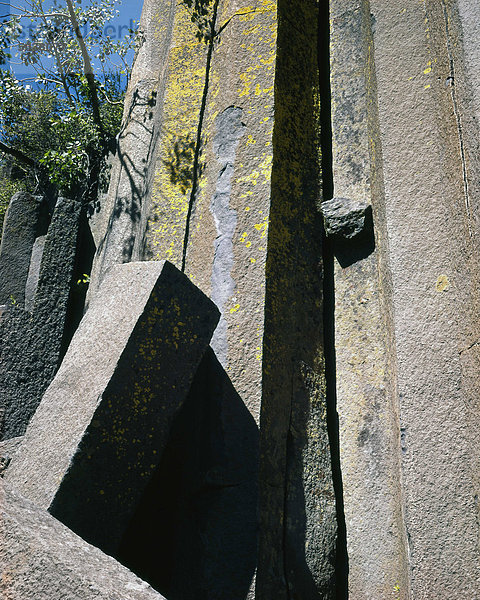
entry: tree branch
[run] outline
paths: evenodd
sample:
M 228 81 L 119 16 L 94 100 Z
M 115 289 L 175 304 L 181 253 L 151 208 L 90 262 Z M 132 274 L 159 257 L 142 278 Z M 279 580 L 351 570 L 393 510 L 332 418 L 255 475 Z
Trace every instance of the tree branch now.
M 90 93 L 90 97 L 94 121 L 99 128 L 102 142 L 105 146 L 105 139 L 100 112 L 100 107 L 97 90 L 97 87 L 93 70 L 90 59 L 89 53 L 84 40 L 71 0 L 66 0 L 71 22 L 80 48 L 84 65 L 84 73 Z
M 29 157 L 19 150 L 10 147 L 0 141 L 0 151 L 10 155 L 31 168 L 38 169 L 40 166 L 35 160 Z

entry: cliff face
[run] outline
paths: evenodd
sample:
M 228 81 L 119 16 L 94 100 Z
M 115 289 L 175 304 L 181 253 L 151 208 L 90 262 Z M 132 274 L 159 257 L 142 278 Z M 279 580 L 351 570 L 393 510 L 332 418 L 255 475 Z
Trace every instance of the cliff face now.
M 197 1 L 145 0 L 141 24 L 145 37 L 136 57 L 108 193 L 90 222 L 96 248 L 85 319 L 99 302 L 109 268 L 120 263 L 168 260 L 218 306 L 220 322 L 193 373 L 178 364 L 159 364 L 154 378 L 171 369 L 188 379 L 188 390 L 173 419 L 160 426 L 163 438 L 140 499 L 131 500 L 114 556 L 170 599 L 385 599 L 470 600 L 478 596 L 480 576 L 479 449 L 479 299 L 480 131 L 480 9 L 466 0 L 330 0 L 220 0 Z M 175 333 L 191 313 L 203 319 L 201 307 L 192 300 L 164 325 Z M 30 465 L 24 446 L 5 475 L 11 482 Z M 45 398 L 69 387 L 57 377 Z M 149 398 L 148 377 L 143 373 L 141 398 Z M 119 466 L 113 461 L 100 467 L 113 474 Z M 136 371 L 121 397 L 136 387 Z M 69 351 L 87 344 L 76 335 Z M 33 420 L 24 442 L 36 438 Z M 43 458 L 37 456 L 31 468 L 40 471 Z M 74 481 L 73 457 L 68 477 Z

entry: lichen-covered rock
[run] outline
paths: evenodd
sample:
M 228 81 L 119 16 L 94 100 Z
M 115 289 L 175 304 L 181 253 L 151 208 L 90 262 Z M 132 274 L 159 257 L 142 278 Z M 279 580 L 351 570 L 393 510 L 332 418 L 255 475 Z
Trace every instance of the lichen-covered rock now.
M 141 262 L 115 266 L 110 270 L 75 335 L 60 368 L 29 425 L 24 441 L 7 471 L 6 478 L 24 495 L 51 513 L 85 539 L 110 553 L 116 552 L 126 528 L 149 480 L 160 462 L 173 419 L 184 401 L 196 371 L 218 321 L 218 309 L 185 276 L 168 262 Z

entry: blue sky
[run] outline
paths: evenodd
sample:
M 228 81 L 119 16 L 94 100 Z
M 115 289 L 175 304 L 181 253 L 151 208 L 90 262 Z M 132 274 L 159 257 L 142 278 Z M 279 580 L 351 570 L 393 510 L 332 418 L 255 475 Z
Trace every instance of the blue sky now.
M 108 24 L 106 30 L 107 35 L 116 41 L 125 34 L 133 21 L 139 21 L 141 11 L 143 4 L 143 0 L 124 0 L 116 2 L 115 8 L 119 11 L 119 15 Z M 10 62 L 10 67 L 18 78 L 30 77 L 34 75 L 34 71 L 31 67 L 27 67 L 18 64 L 18 60 L 13 56 Z M 25 0 L 12 0 L 11 4 L 15 6 L 25 6 Z M 21 23 L 24 27 L 24 35 L 28 36 L 28 28 L 29 23 L 26 21 Z M 51 0 L 43 0 L 44 5 L 45 12 L 51 4 Z M 87 0 L 83 0 L 82 5 L 87 6 L 91 3 Z M 130 56 L 130 62 L 134 56 Z M 7 64 L 2 68 L 8 68 Z M 12 9 L 12 13 L 17 12 Z M 2 10 L 2 14 L 6 11 Z

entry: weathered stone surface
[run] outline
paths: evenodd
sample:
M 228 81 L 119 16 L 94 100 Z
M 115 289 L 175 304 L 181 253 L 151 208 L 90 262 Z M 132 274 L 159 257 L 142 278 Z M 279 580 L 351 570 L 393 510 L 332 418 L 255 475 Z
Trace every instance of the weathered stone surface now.
M 322 211 L 324 219 L 325 231 L 328 236 L 338 236 L 346 239 L 350 239 L 362 233 L 370 224 L 368 219 L 371 208 L 367 203 L 357 201 L 347 198 L 337 198 L 322 202 Z
M 387 221 L 392 278 L 397 383 L 402 446 L 401 458 L 411 574 L 411 597 L 468 599 L 478 595 L 480 575 L 479 519 L 478 506 L 480 461 L 480 438 L 478 434 L 478 407 L 479 381 L 466 376 L 464 368 L 465 354 L 479 352 L 475 342 L 480 338 L 478 311 L 479 275 L 478 248 L 478 197 L 475 193 L 476 177 L 470 178 L 467 157 L 475 148 L 464 151 L 472 141 L 463 132 L 464 103 L 460 92 L 446 84 L 448 77 L 461 78 L 462 64 L 454 59 L 461 52 L 445 2 L 419 4 L 413 0 L 403 3 L 403 11 L 394 1 L 372 0 L 370 5 L 375 18 L 374 40 Z
M 144 25 L 149 28 L 134 69 L 133 79 L 154 81 L 148 91 L 156 92 L 155 105 L 144 109 L 152 126 L 145 153 L 149 171 L 144 176 L 141 208 L 132 242 L 134 259 L 169 260 L 180 268 L 185 250 L 185 272 L 220 308 L 222 317 L 212 345 L 238 392 L 258 422 L 260 410 L 265 261 L 270 193 L 277 8 L 274 0 L 218 2 L 216 28 L 223 29 L 213 45 L 209 62 L 209 46 L 195 36 L 199 28 L 192 22 L 190 9 L 182 4 L 164 0 L 153 2 L 149 0 L 144 7 Z M 105 206 L 106 220 L 104 249 L 97 253 L 89 294 L 92 298 L 108 265 L 128 260 L 109 237 L 114 235 L 118 213 L 111 207 Z M 125 128 L 125 161 L 140 163 L 144 158 L 135 154 L 141 145 Z M 186 233 L 187 214 L 191 203 L 192 209 L 188 237 Z M 136 94 L 137 84 L 132 84 L 130 94 Z M 138 127 L 132 118 L 131 127 Z
M 266 245 L 271 189 L 272 140 L 277 8 L 274 0 L 218 2 L 215 27 L 223 31 L 211 45 L 197 39 L 198 26 L 191 21 L 191 12 L 183 4 L 162 0 L 144 5 L 169 33 L 146 39 L 139 56 L 146 64 L 137 61 L 135 68 L 145 69 L 147 64 L 156 65 L 158 78 L 156 106 L 151 108 L 156 126 L 149 155 L 153 173 L 146 190 L 133 250 L 133 257 L 171 261 L 179 267 L 185 257 L 185 272 L 195 284 L 217 303 L 222 315 L 212 346 L 224 369 L 215 368 L 209 390 L 233 389 L 231 395 L 246 405 L 258 424 L 261 398 L 262 354 Z M 228 563 L 238 568 L 225 568 L 218 542 L 220 518 L 223 523 L 239 518 L 233 497 L 237 496 L 239 509 L 247 510 L 242 487 L 228 489 L 210 487 L 209 497 L 219 516 L 219 523 L 213 518 L 205 519 L 201 538 L 211 541 L 196 567 L 194 576 L 178 567 L 176 580 L 191 580 L 190 589 L 203 590 L 208 597 L 244 598 L 246 573 L 251 575 L 252 527 L 245 527 L 245 535 L 237 536 L 223 555 L 235 558 Z M 214 432 L 219 427 L 229 441 L 241 434 L 223 409 L 214 419 Z M 100 277 L 98 269 L 102 257 L 98 253 L 91 286 L 92 296 Z M 149 54 L 165 47 L 165 56 L 149 63 Z M 250 466 L 253 460 L 240 441 L 237 452 L 245 453 L 244 462 Z M 250 470 L 245 486 L 251 486 L 255 477 Z M 217 406 L 216 396 L 203 402 Z M 225 392 L 222 404 L 228 405 L 230 396 Z M 187 215 L 192 206 L 187 236 Z M 251 512 L 241 518 L 251 521 Z M 223 385 L 226 376 L 231 386 Z M 173 21 L 167 21 L 166 15 L 172 15 Z M 257 445 L 259 438 L 250 434 Z
M 40 236 L 35 241 L 32 250 L 29 269 L 25 287 L 25 309 L 31 313 L 33 310 L 35 296 L 40 276 L 41 263 L 46 240 L 46 236 Z
M 110 553 L 115 552 L 143 491 L 159 462 L 168 437 L 172 419 L 184 401 L 196 370 L 218 321 L 218 309 L 182 274 L 168 262 L 144 262 L 113 266 L 77 331 L 57 375 L 45 395 L 27 431 L 24 442 L 11 464 L 6 477 L 22 493 L 50 512 L 88 541 Z
M 0 442 L 0 476 L 4 477 L 3 475 L 10 463 L 13 456 L 23 440 L 23 435 L 18 437 L 14 438 Z
M 265 325 L 263 348 L 263 387 L 260 438 L 260 541 L 256 588 L 256 596 L 259 600 L 284 599 L 293 597 L 334 599 L 335 595 L 334 567 L 336 544 L 336 519 L 329 445 L 326 434 L 324 341 L 322 307 L 323 291 L 321 214 L 317 203 L 321 195 L 319 140 L 320 125 L 318 55 L 318 3 L 284 1 L 278 3 L 278 36 L 275 89 L 275 122 L 273 134 L 273 164 L 266 278 Z
M 123 125 L 119 134 L 115 158 L 113 159 L 109 189 L 92 220 L 92 225 L 97 251 L 93 266 L 88 299 L 96 293 L 105 273 L 111 265 L 142 259 L 144 254 L 143 240 L 149 208 L 149 197 L 157 159 L 156 152 L 160 136 L 170 126 L 163 119 L 164 110 L 168 109 L 165 89 L 168 72 L 167 66 L 174 33 L 174 18 L 177 4 L 176 0 L 145 0 L 142 12 L 140 26 L 144 40 L 138 52 L 126 96 Z M 180 53 L 188 54 L 187 40 L 180 41 L 181 48 Z M 171 260 L 171 256 L 160 257 Z
M 335 194 L 364 199 L 373 205 L 378 250 L 345 268 L 335 264 L 335 327 L 340 445 L 349 564 L 349 595 L 355 599 L 398 598 L 466 599 L 478 595 L 479 568 L 478 523 L 479 467 L 478 406 L 478 305 L 479 166 L 478 141 L 478 48 L 474 47 L 477 8 L 467 2 L 397 2 L 385 0 L 351 2 L 332 0 L 332 90 Z
M 224 598 L 230 600 L 243 600 L 247 597 L 256 565 L 257 548 L 258 428 L 212 350 L 208 348 L 197 371 L 188 396 L 173 424 L 161 463 L 148 485 L 121 545 L 118 559 L 171 599 L 194 600 L 201 598 Z
M 160 600 L 165 599 L 147 584 L 113 559 L 87 543 L 45 511 L 26 499 L 0 480 L 0 596 L 5 600 Z
M 391 280 L 388 268 L 388 244 L 385 217 L 381 146 L 379 139 L 371 17 L 368 2 L 359 1 L 331 0 L 330 72 L 332 103 L 333 185 L 336 195 L 356 199 L 364 205 L 372 205 L 375 223 L 376 246 L 369 249 L 365 240 L 361 240 L 355 257 L 342 265 L 337 240 L 327 240 L 326 265 L 330 273 L 331 307 L 327 319 L 332 321 L 332 337 L 339 433 L 338 469 L 342 480 L 346 543 L 341 570 L 343 596 L 358 600 L 391 598 L 408 599 L 408 555 L 403 513 L 400 467 L 399 428 L 395 382 L 395 360 L 391 298 Z M 346 250 L 352 252 L 353 239 L 345 242 Z
M 304 364 L 300 364 L 294 374 L 288 446 L 285 506 L 285 558 L 286 576 L 290 598 L 335 598 L 335 593 L 337 534 L 337 520 L 334 488 L 333 484 L 330 446 L 327 428 L 327 404 L 324 378 Z
M 45 391 L 55 375 L 69 340 L 65 334 L 70 314 L 71 289 L 76 259 L 81 209 L 80 203 L 59 197 L 47 234 L 32 314 L 16 305 L 10 306 L 0 322 L 0 361 L 2 365 L 0 372 L 0 406 L 4 406 L 3 438 L 15 437 L 23 434 Z
M 6 304 L 13 300 L 23 306 L 25 295 L 25 284 L 27 279 L 32 249 L 37 233 L 40 206 L 39 199 L 25 192 L 17 192 L 12 198 L 9 204 L 4 223 L 0 247 L 0 304 Z
M 148 160 L 155 170 L 146 177 L 140 212 L 128 223 L 131 254 L 119 252 L 120 245 L 107 239 L 118 215 L 112 206 L 103 249 L 97 253 L 90 295 L 93 299 L 107 265 L 132 258 L 167 259 L 184 268 L 188 276 L 217 303 L 223 316 L 211 344 L 232 385 L 258 423 L 260 413 L 266 282 L 271 277 L 269 358 L 263 366 L 268 389 L 266 414 L 272 428 L 266 439 L 266 461 L 273 459 L 274 492 L 264 498 L 263 515 L 269 533 L 263 543 L 262 570 L 269 583 L 262 582 L 264 598 L 288 593 L 283 561 L 286 533 L 283 523 L 287 471 L 285 455 L 289 421 L 293 372 L 303 360 L 319 377 L 317 384 L 323 378 L 321 294 L 321 216 L 316 205 L 319 199 L 318 100 L 318 74 L 316 70 L 317 14 L 315 1 L 299 9 L 297 4 L 270 0 L 243 0 L 212 2 L 210 7 L 218 37 L 207 44 L 197 38 L 198 30 L 185 3 L 146 2 L 146 14 L 167 29 L 160 39 L 148 35 L 138 57 L 148 62 L 149 53 L 161 48 L 161 59 L 148 65 L 140 62 L 138 77 L 156 65 L 158 82 L 156 104 L 151 111 L 155 126 L 148 149 Z M 291 494 L 296 498 L 305 485 L 308 506 L 316 505 L 310 497 L 316 488 L 312 482 L 319 472 L 313 467 L 311 480 L 301 447 L 297 444 L 293 457 Z M 307 566 L 290 585 L 300 590 L 311 565 L 318 589 L 331 584 L 331 562 L 323 572 L 315 558 L 321 539 L 312 534 Z M 219 565 L 213 543 L 197 569 L 193 586 L 212 577 Z M 276 72 L 278 17 L 282 18 L 282 44 L 284 61 L 293 38 L 296 58 Z M 267 235 L 269 221 L 276 224 L 270 274 L 266 277 Z M 279 164 L 274 187 L 271 176 L 275 149 L 273 128 L 277 113 L 281 123 L 276 139 Z M 224 503 L 225 491 L 211 491 L 211 502 L 233 517 L 232 504 Z M 304 540 L 299 540 L 297 527 L 292 525 L 291 556 L 305 554 Z M 221 573 L 216 588 L 228 598 L 240 597 L 240 585 L 235 595 Z M 322 431 L 321 411 L 313 412 L 310 431 Z M 216 538 L 217 525 L 212 519 L 203 533 L 204 539 Z M 274 101 L 275 76 L 282 89 L 277 107 Z M 316 395 L 301 387 L 306 407 Z M 271 487 L 271 473 L 267 473 L 263 489 Z M 206 597 L 223 597 L 221 593 L 205 591 Z M 225 419 L 222 425 L 230 433 L 233 424 Z M 282 373 L 277 383 L 273 383 L 273 374 Z M 282 348 L 277 359 L 273 357 L 277 347 Z M 214 377 L 222 379 L 221 369 Z

